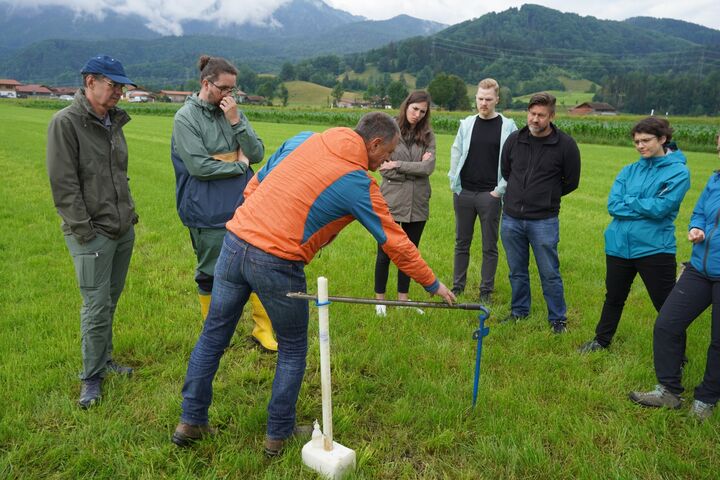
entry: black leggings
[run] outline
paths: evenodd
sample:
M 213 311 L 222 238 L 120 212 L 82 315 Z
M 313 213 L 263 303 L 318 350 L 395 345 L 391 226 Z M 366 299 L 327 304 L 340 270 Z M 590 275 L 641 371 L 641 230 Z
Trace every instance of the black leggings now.
M 375 293 L 385 294 L 389 272 L 390 259 L 379 245 L 376 259 L 375 272 Z M 406 223 L 397 222 L 405 232 L 410 240 L 416 247 L 419 246 L 421 236 L 427 221 L 419 221 L 417 222 L 404 222 Z M 398 271 L 398 293 L 409 293 L 410 278 L 401 271 Z
M 675 255 L 663 253 L 632 259 L 625 259 L 618 257 L 606 255 L 606 296 L 599 323 L 596 328 L 596 340 L 602 345 L 606 347 L 610 344 L 617 329 L 626 300 L 629 294 L 634 279 L 638 273 L 645 285 L 655 309 L 659 311 L 674 286 L 677 267 Z

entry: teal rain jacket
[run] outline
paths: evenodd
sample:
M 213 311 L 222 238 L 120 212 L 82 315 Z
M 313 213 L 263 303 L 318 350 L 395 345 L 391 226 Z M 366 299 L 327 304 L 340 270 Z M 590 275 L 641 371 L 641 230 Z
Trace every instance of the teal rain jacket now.
M 696 228 L 703 230 L 705 237 L 704 241 L 694 244 L 692 250 L 691 265 L 701 273 L 709 277 L 720 277 L 720 232 L 718 232 L 718 223 L 720 219 L 720 172 L 714 172 L 697 202 L 690 221 L 689 229 Z
M 676 245 L 674 221 L 681 203 L 690 186 L 690 177 L 684 154 L 679 151 L 669 151 L 664 157 L 643 158 L 623 168 L 615 180 L 608 198 L 608 212 L 613 218 L 605 233 L 605 250 L 608 255 L 631 259 L 662 253 L 676 254 Z

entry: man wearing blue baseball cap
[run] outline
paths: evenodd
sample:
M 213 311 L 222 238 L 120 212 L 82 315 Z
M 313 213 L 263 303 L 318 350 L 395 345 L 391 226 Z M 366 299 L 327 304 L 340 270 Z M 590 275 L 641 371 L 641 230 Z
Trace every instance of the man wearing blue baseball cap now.
M 134 85 L 117 59 L 103 54 L 90 59 L 82 69 L 83 87 L 76 92 L 73 103 L 53 116 L 48 129 L 47 165 L 54 203 L 61 218 L 65 242 L 72 257 L 83 302 L 80 312 L 83 370 L 80 376 L 82 382 L 79 403 L 82 408 L 87 408 L 100 401 L 102 381 L 108 371 L 130 377 L 133 369 L 115 363 L 112 358 L 112 328 L 114 312 L 125 283 L 134 244 L 134 225 L 138 219 L 129 189 L 128 166 L 128 150 L 122 128 L 130 119 L 127 113 L 116 106 L 127 85 Z

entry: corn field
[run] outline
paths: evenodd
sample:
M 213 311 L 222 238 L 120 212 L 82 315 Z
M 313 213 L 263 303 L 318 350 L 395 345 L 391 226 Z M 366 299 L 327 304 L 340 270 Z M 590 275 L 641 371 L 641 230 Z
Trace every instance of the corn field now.
M 629 133 L 632 127 L 642 116 L 623 115 L 611 117 L 575 117 L 564 115 L 556 118 L 555 122 L 558 127 L 573 137 L 580 143 L 625 146 L 631 145 Z M 348 109 L 306 108 L 254 106 L 247 105 L 241 107 L 251 121 L 288 124 L 320 125 L 354 127 L 360 117 L 368 111 L 364 109 Z M 668 117 L 674 129 L 673 137 L 681 149 L 688 151 L 714 152 L 716 147 L 714 140 L 720 128 L 720 117 Z M 150 103 L 136 104 L 124 103 L 120 105 L 132 115 L 150 115 L 173 116 L 181 104 L 161 103 Z M 432 111 L 432 124 L 435 132 L 441 134 L 453 134 L 457 131 L 460 120 L 470 112 L 454 112 Z M 52 100 L 31 100 L 3 100 L 31 108 L 52 109 L 59 109 L 67 105 L 67 102 Z M 514 111 L 505 113 L 515 120 L 520 129 L 525 125 L 525 112 Z M 387 109 L 388 114 L 395 115 L 397 111 Z

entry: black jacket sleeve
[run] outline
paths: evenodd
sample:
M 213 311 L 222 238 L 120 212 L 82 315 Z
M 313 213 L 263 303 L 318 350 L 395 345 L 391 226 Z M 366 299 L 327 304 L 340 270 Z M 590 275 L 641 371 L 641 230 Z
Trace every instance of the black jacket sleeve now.
M 565 136 L 565 147 L 563 150 L 563 167 L 562 190 L 562 196 L 566 195 L 577 189 L 579 185 L 581 169 L 581 159 L 579 150 L 575 141 L 569 136 Z

